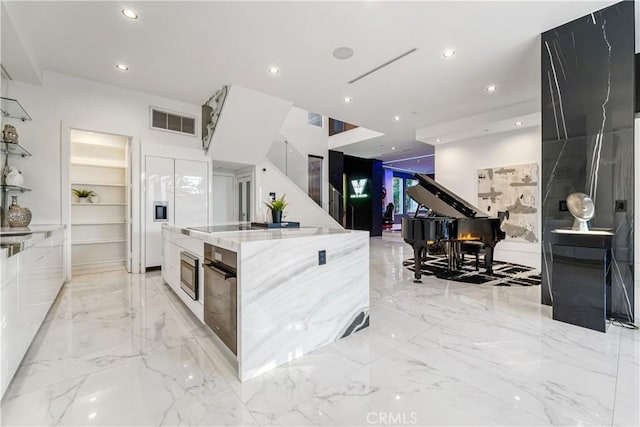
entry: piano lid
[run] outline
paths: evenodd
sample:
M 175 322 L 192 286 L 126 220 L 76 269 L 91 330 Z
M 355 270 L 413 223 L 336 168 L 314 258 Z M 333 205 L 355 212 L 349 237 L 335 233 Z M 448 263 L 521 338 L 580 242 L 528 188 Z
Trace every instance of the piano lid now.
M 456 218 L 474 218 L 487 217 L 480 210 L 441 185 L 426 175 L 420 174 L 415 174 L 415 177 L 418 181 L 418 185 L 411 187 L 407 189 L 407 194 L 418 203 L 430 209 L 438 215 Z

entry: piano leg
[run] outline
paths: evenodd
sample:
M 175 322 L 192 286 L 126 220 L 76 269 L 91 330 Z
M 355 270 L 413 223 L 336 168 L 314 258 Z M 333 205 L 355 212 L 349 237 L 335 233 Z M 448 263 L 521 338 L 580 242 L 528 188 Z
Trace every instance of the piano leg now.
M 421 278 L 421 268 L 423 260 L 423 255 L 426 250 L 426 242 L 416 242 L 413 244 L 414 252 L 414 283 L 422 283 Z
M 486 245 L 485 248 L 485 261 L 486 273 L 489 275 L 493 275 L 492 265 L 494 248 L 490 245 Z

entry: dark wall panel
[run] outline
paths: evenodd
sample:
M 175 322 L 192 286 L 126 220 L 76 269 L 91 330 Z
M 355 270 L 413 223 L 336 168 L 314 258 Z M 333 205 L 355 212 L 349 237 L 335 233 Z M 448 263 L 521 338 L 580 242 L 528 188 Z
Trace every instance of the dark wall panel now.
M 359 158 L 344 155 L 344 172 L 347 178 L 345 192 L 348 202 L 353 208 L 353 217 L 354 229 L 370 231 L 371 236 L 382 236 L 382 193 L 383 177 L 382 162 L 377 160 Z M 363 194 L 367 195 L 366 197 L 358 198 L 353 197 L 355 192 L 351 181 L 360 179 L 366 179 L 366 184 Z M 347 215 L 350 221 L 351 210 L 347 209 Z
M 543 304 L 551 304 L 551 229 L 571 227 L 573 218 L 568 212 L 559 210 L 559 204 L 572 192 L 586 192 L 595 202 L 596 212 L 590 226 L 594 228 L 607 228 L 615 231 L 613 255 L 612 298 L 612 313 L 618 317 L 633 320 L 633 274 L 634 162 L 635 54 L 634 13 L 633 2 L 622 2 L 541 34 L 542 133 L 542 204 L 543 214 L 542 277 L 543 281 L 542 300 Z M 624 201 L 624 209 L 615 209 L 616 201 Z
M 344 193 L 343 186 L 344 160 L 344 153 L 332 150 L 329 150 L 328 156 L 329 158 L 329 182 L 335 189 L 341 193 Z

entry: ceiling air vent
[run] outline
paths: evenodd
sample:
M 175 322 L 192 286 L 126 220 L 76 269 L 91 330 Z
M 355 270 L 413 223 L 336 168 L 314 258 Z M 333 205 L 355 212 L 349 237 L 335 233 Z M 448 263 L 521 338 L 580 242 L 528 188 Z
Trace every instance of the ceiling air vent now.
M 196 117 L 170 112 L 165 110 L 161 110 L 154 107 L 150 107 L 151 117 L 150 116 L 151 128 L 161 130 L 196 136 Z

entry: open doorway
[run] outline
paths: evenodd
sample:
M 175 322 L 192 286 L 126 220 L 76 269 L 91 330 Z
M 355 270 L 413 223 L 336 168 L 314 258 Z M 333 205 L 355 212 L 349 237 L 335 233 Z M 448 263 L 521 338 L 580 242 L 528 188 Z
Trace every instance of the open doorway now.
M 130 139 L 125 136 L 71 129 L 70 134 L 70 158 L 69 175 L 71 196 L 70 200 L 71 246 L 71 265 L 72 273 L 109 270 L 123 268 L 131 272 L 130 250 L 131 246 L 130 181 L 129 163 Z

